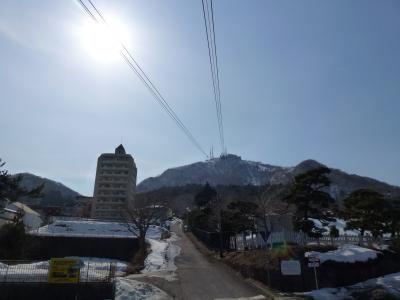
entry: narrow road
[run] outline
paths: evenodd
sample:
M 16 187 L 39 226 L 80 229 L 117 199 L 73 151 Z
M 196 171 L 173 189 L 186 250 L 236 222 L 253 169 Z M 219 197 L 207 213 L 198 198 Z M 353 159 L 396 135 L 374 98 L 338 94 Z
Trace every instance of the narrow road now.
M 265 299 L 258 290 L 242 278 L 236 274 L 227 266 L 217 261 L 211 261 L 199 252 L 191 241 L 182 231 L 180 224 L 173 226 L 172 231 L 176 233 L 180 239 L 173 243 L 181 248 L 181 252 L 175 259 L 175 265 L 177 266 L 176 275 L 176 280 L 170 281 L 154 277 L 145 280 L 154 284 L 171 295 L 174 299 L 193 300 L 235 299 Z

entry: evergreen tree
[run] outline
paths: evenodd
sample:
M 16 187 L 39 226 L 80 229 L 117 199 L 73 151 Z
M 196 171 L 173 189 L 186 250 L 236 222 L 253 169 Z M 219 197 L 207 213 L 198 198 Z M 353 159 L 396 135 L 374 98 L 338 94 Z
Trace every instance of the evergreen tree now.
M 374 237 L 381 235 L 385 230 L 385 210 L 386 202 L 383 196 L 379 193 L 375 191 L 367 189 L 360 189 L 352 192 L 343 202 L 343 210 L 341 213 L 342 217 L 347 221 L 346 229 L 355 229 L 360 231 L 361 236 L 365 235 L 365 231 L 370 231 Z
M 196 194 L 195 199 L 195 204 L 201 209 L 207 208 L 208 207 L 216 200 L 217 196 L 217 191 L 213 188 L 212 188 L 208 182 L 207 182 L 205 186 Z
M 229 231 L 240 232 L 246 230 L 254 230 L 254 226 L 257 215 L 258 205 L 255 203 L 248 201 L 239 201 L 235 202 L 232 202 L 227 206 L 228 210 L 227 212 L 224 212 L 224 228 Z
M 209 231 L 213 231 L 217 230 L 221 221 L 221 217 L 222 211 L 220 200 L 217 191 L 207 182 L 201 190 L 194 196 L 194 201 L 198 209 L 191 211 L 190 224 L 201 229 Z
M 298 175 L 295 178 L 289 194 L 285 199 L 286 203 L 293 205 L 295 209 L 295 213 L 293 218 L 293 222 L 295 229 L 305 232 L 310 236 L 320 237 L 325 230 L 326 229 L 316 227 L 314 223 L 310 218 L 316 219 L 326 226 L 331 221 L 335 221 L 330 210 L 329 210 L 333 205 L 333 200 L 329 193 L 325 192 L 326 188 L 330 186 L 330 181 L 327 175 L 330 173 L 330 169 L 325 167 L 319 167 Z
M 392 237 L 392 238 L 396 236 L 400 236 L 400 198 L 390 198 L 386 200 L 386 208 L 384 213 L 384 217 L 386 224 L 386 229 L 385 231 L 390 233 Z

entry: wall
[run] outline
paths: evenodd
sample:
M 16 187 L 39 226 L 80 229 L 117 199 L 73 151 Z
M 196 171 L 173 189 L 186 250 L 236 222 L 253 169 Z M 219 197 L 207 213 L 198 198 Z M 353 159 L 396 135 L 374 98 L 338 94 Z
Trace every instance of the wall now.
M 35 236 L 34 240 L 38 242 L 39 246 L 37 252 L 32 259 L 48 259 L 54 257 L 79 256 L 92 257 L 109 258 L 130 261 L 139 248 L 138 240 L 134 238 L 104 238 L 82 237 L 65 237 L 43 236 Z
M 110 282 L 111 283 L 99 283 L 77 284 L 59 284 L 37 283 L 0 283 L 0 300 L 27 300 L 25 299 L 34 300 L 77 300 L 75 299 L 84 300 L 114 299 L 114 294 L 115 288 L 114 283 Z

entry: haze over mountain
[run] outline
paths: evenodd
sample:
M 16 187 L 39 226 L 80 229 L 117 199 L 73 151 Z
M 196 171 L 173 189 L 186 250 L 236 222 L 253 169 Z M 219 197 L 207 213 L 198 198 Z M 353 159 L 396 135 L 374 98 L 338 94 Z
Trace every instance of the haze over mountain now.
M 287 184 L 297 175 L 313 168 L 319 167 L 324 165 L 314 160 L 306 160 L 293 167 L 287 167 L 275 166 L 263 163 L 246 160 L 242 160 L 239 156 L 228 154 L 228 155 L 175 168 L 168 169 L 160 175 L 155 177 L 151 177 L 142 181 L 136 189 L 140 192 L 145 192 L 155 190 L 164 187 L 168 187 L 183 186 L 189 184 L 204 184 L 208 182 L 213 185 L 252 185 L 275 184 Z M 331 180 L 330 192 L 333 197 L 340 199 L 344 197 L 353 190 L 361 188 L 370 188 L 385 194 L 389 193 L 400 194 L 400 188 L 388 184 L 371 178 L 346 173 L 337 169 L 331 168 L 331 172 L 329 176 Z

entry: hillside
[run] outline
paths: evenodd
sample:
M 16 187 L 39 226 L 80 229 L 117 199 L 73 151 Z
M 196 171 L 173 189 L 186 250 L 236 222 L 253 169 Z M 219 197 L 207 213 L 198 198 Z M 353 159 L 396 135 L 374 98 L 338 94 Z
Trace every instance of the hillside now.
M 27 189 L 32 189 L 44 183 L 43 193 L 43 197 L 36 199 L 26 199 L 27 203 L 32 203 L 44 205 L 63 205 L 67 201 L 76 197 L 80 195 L 79 193 L 69 188 L 61 183 L 51 180 L 47 178 L 40 177 L 33 174 L 27 173 L 18 173 L 20 174 L 15 174 L 16 176 L 21 175 L 22 177 L 21 186 Z
M 223 157 L 211 159 L 203 162 L 199 162 L 167 170 L 157 177 L 153 177 L 143 180 L 136 189 L 140 192 L 146 192 L 159 189 L 165 187 L 175 187 L 193 184 L 204 184 L 208 182 L 213 185 L 237 185 L 241 186 L 248 185 L 279 184 L 287 184 L 297 175 L 313 168 L 324 165 L 314 160 L 306 160 L 293 167 L 287 167 L 275 166 L 259 162 L 243 160 L 238 156 L 230 154 Z M 329 175 L 331 180 L 330 193 L 335 198 L 341 199 L 354 190 L 361 188 L 371 188 L 383 193 L 400 194 L 400 188 L 385 183 L 374 179 L 346 173 L 337 169 L 331 168 L 331 174 Z

